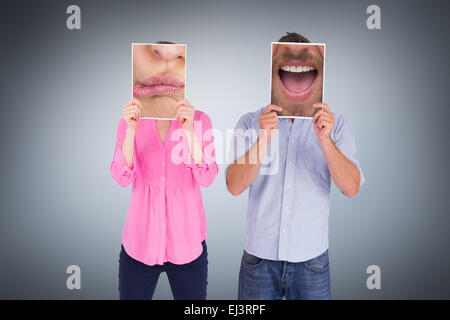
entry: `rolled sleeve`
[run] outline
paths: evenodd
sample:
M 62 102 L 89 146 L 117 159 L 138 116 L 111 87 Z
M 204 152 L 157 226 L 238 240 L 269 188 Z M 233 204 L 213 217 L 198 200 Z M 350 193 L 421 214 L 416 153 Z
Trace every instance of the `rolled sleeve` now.
M 211 185 L 218 173 L 218 166 L 216 162 L 215 156 L 214 137 L 211 120 L 205 113 L 198 111 L 197 121 L 194 121 L 194 133 L 201 142 L 203 151 L 203 159 L 198 165 L 193 161 L 192 157 L 189 157 L 187 162 L 184 162 L 185 167 L 189 170 L 191 170 L 195 179 L 201 186 L 206 187 Z M 200 126 L 196 125 L 200 123 Z
M 112 177 L 120 186 L 125 187 L 135 181 L 136 175 L 136 158 L 134 151 L 132 161 L 130 168 L 127 164 L 124 156 L 122 150 L 122 146 L 126 133 L 126 122 L 122 118 L 119 122 L 117 133 L 115 148 L 113 159 L 110 166 L 111 174 Z
M 333 139 L 335 143 L 338 148 L 344 155 L 348 159 L 359 169 L 360 173 L 360 186 L 362 186 L 365 181 L 365 177 L 359 161 L 356 156 L 357 151 L 356 144 L 356 140 L 349 122 L 344 116 L 340 116 L 339 120 L 336 124 L 334 132 Z

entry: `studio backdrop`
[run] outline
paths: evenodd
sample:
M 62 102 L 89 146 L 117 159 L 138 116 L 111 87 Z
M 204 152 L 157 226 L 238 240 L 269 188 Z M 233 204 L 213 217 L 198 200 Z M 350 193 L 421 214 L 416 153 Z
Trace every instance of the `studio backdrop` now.
M 333 186 L 331 194 L 329 249 L 332 299 L 367 299 L 450 298 L 449 282 L 450 221 L 448 123 L 449 119 L 448 88 L 449 67 L 448 14 L 450 7 L 447 1 L 234 1 L 3 1 L 0 5 L 1 122 L 0 129 L 2 140 L 0 210 L 0 299 L 118 299 L 118 263 L 122 231 L 132 188 L 121 188 L 111 177 L 110 170 L 118 122 L 122 116 L 122 109 L 132 95 L 132 44 L 153 44 L 161 40 L 186 45 L 186 65 L 179 65 L 180 77 L 186 80 L 186 98 L 197 108 L 210 116 L 215 132 L 216 157 L 220 171 L 213 184 L 202 191 L 208 226 L 208 299 L 236 299 L 238 275 L 245 238 L 248 193 L 235 197 L 226 190 L 224 174 L 228 150 L 227 135 L 244 113 L 255 111 L 271 103 L 271 45 L 287 32 L 298 32 L 314 43 L 326 44 L 325 73 L 323 79 L 323 99 L 332 111 L 346 116 L 355 134 L 359 160 L 366 180 L 357 196 L 349 200 Z M 172 299 L 167 279 L 165 275 L 160 278 L 154 299 Z M 77 266 L 81 274 L 81 288 L 68 288 L 67 280 L 73 270 L 68 266 Z M 71 5 L 79 7 L 81 19 L 79 26 L 70 25 Z M 375 270 L 380 273 L 380 288 L 368 287 L 368 280 Z M 371 21 L 371 4 L 379 9 L 380 21 Z

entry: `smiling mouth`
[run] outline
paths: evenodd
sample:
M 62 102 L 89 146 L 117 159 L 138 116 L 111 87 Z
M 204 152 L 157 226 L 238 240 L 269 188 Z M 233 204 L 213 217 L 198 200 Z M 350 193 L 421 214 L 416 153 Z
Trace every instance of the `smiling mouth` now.
M 285 63 L 279 68 L 278 72 L 279 78 L 285 93 L 288 97 L 297 101 L 306 99 L 314 86 L 318 73 L 317 69 L 315 66 L 303 63 Z

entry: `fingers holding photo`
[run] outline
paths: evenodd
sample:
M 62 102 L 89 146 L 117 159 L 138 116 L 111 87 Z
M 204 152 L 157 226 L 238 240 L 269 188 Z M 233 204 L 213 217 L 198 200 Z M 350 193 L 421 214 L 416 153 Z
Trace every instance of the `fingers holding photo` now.
M 324 139 L 329 138 L 332 130 L 334 126 L 335 118 L 333 114 L 330 110 L 328 105 L 324 103 L 317 103 L 313 105 L 316 108 L 320 109 L 314 114 L 313 119 L 313 123 L 314 129 L 317 135 L 320 140 Z
M 177 113 L 176 117 L 182 126 L 186 129 L 192 128 L 195 112 L 195 108 L 191 105 L 189 101 L 185 99 L 178 101 L 176 105 L 175 105 L 177 112 Z
M 317 103 L 313 104 L 314 109 L 315 108 L 318 108 L 322 109 L 322 110 L 327 112 L 331 112 L 329 108 L 328 104 L 324 103 Z
M 140 102 L 133 98 L 124 106 L 123 111 L 123 117 L 129 127 L 136 128 L 138 119 L 141 117 L 141 110 L 142 106 L 141 106 Z
M 270 104 L 264 109 L 263 114 L 265 114 L 276 111 L 281 112 L 282 110 L 282 108 L 278 106 L 273 104 Z
M 136 105 L 140 108 L 142 108 L 142 105 L 139 100 L 133 97 L 134 98 L 131 98 L 127 104 L 127 106 L 130 105 Z

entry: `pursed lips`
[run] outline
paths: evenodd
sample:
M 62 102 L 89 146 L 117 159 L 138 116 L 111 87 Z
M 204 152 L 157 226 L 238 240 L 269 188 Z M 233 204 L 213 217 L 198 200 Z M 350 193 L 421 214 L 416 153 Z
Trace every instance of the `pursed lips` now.
M 180 80 L 176 76 L 169 74 L 164 74 L 162 75 L 154 75 L 142 81 L 136 83 L 133 88 L 133 95 L 138 98 L 148 98 L 152 96 L 159 95 L 170 95 L 182 91 L 184 88 L 184 81 Z

